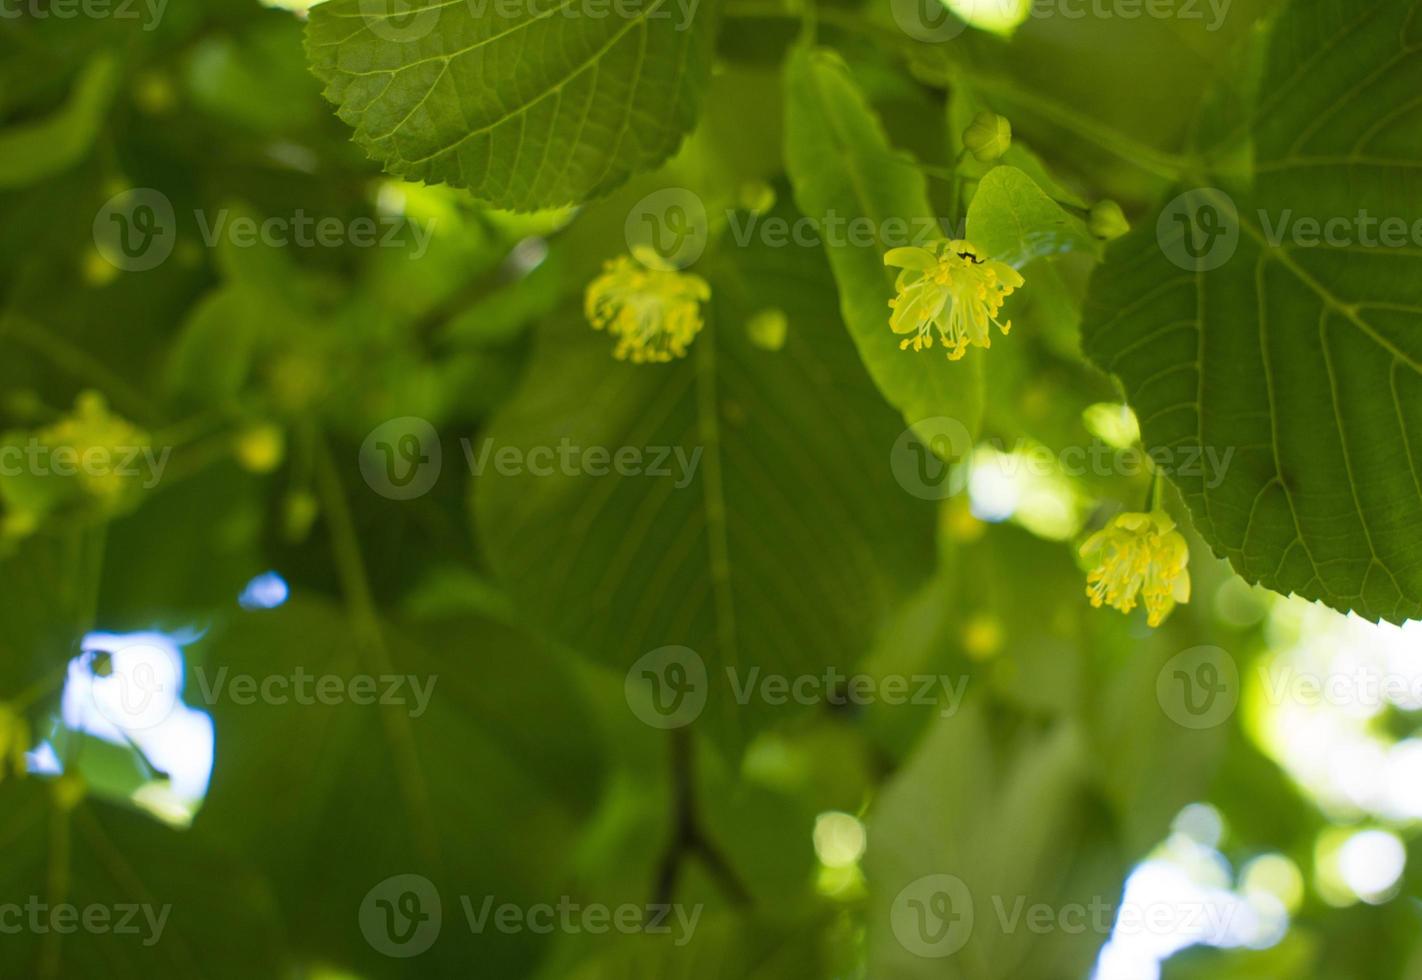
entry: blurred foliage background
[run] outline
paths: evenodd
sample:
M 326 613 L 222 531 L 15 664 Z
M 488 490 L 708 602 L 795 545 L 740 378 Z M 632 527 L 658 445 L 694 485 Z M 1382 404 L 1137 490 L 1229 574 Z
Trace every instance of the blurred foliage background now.
M 621 977 L 1381 978 L 1422 976 L 1415 830 L 1422 815 L 1421 701 L 1405 693 L 1371 704 L 1303 704 L 1271 687 L 1271 678 L 1358 671 L 1422 682 L 1417 630 L 1360 619 L 1248 585 L 1191 535 L 1193 598 L 1161 627 L 1088 606 L 1075 545 L 1117 511 L 1142 509 L 1149 473 L 1064 471 L 1063 449 L 1134 446 L 1140 436 L 1118 386 L 1079 355 L 1091 249 L 1030 259 L 1008 338 L 974 354 L 986 393 L 976 449 L 954 463 L 959 492 L 939 503 L 906 494 L 889 467 L 904 420 L 882 397 L 846 331 L 824 249 L 716 240 L 697 266 L 714 290 L 706 331 L 684 363 L 627 366 L 583 319 L 582 292 L 604 262 L 625 251 L 624 222 L 638 200 L 665 186 L 690 187 L 713 211 L 797 217 L 785 161 L 784 68 L 804 11 L 732 0 L 721 6 L 711 79 L 696 126 L 670 162 L 578 207 L 517 213 L 490 208 L 462 189 L 400 181 L 365 156 L 325 99 L 302 46 L 306 11 L 237 0 L 168 5 L 160 17 L 54 16 L 58 2 L 0 19 L 0 422 L 6 446 L 36 438 L 170 450 L 161 480 L 105 486 L 23 474 L 0 476 L 0 747 L 0 902 L 172 906 L 163 939 L 25 928 L 0 940 L 0 973 L 17 977 Z M 1148 162 L 1182 152 L 1199 126 L 1247 97 L 1260 37 L 1280 2 L 1236 0 L 1216 31 L 1181 18 L 1031 17 L 1007 35 L 972 27 L 945 47 L 913 42 L 880 1 L 820 5 L 818 41 L 838 51 L 894 147 L 925 163 L 933 204 L 946 209 L 961 131 L 981 105 L 1012 118 L 1018 165 L 1064 201 L 1114 200 L 1144 225 L 1171 182 Z M 950 679 L 925 704 L 734 704 L 722 689 L 694 725 L 663 732 L 628 709 L 627 669 L 667 643 L 700 651 L 716 687 L 726 670 Z M 181 653 L 186 705 L 156 737 L 97 724 L 77 702 L 108 678 L 102 636 L 138 634 Z M 646 478 L 474 474 L 463 447 L 557 445 L 707 447 L 708 459 L 689 490 Z M 502 902 L 701 907 L 695 937 L 469 929 L 459 895 Z M 288 677 L 297 667 L 313 675 L 437 678 L 428 707 L 203 702 L 196 672 Z M 361 904 L 387 878 L 421 874 L 444 898 L 439 941 L 411 960 L 387 956 L 362 926 Z M 411 229 L 391 247 L 277 247 L 205 241 L 200 222 L 300 214 Z M 361 475 L 361 446 L 381 424 L 427 419 L 444 450 L 441 477 L 417 499 L 390 500 Z M 927 959 L 898 938 L 905 888 L 929 874 L 952 874 L 972 892 L 976 920 L 961 952 Z M 171 257 L 141 272 L 111 263 L 94 226 L 117 195 L 157 188 L 177 216 Z M 1160 691 L 1180 653 L 1218 647 L 1237 671 L 1232 712 L 1205 728 L 1179 723 Z M 1161 929 L 1114 928 L 1122 904 L 1172 912 Z M 1003 919 L 1019 903 L 1053 910 L 1043 929 Z M 1058 912 L 1106 906 L 1076 930 Z

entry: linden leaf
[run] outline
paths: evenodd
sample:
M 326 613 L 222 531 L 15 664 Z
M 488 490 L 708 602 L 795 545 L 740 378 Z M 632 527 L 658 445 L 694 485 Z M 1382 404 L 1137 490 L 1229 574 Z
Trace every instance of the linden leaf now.
M 841 61 L 829 53 L 797 50 L 786 69 L 786 163 L 800 211 L 827 220 L 831 214 L 869 222 L 874 231 L 872 243 L 848 234 L 824 242 L 839 290 L 841 312 L 867 369 L 885 398 L 911 423 L 947 415 L 976 430 L 984 398 L 981 350 L 959 362 L 949 362 L 941 347 L 925 352 L 904 352 L 889 325 L 893 275 L 884 266 L 883 255 L 890 247 L 924 243 L 942 235 L 928 199 L 923 174 L 909 158 L 895 155 L 879 122 Z
M 90 149 L 115 93 L 118 73 L 118 61 L 110 55 L 100 55 L 91 60 L 78 77 L 65 104 L 48 118 L 0 131 L 0 188 L 22 187 L 65 170 L 82 158 Z
M 1186 498 L 1202 536 L 1249 581 L 1394 623 L 1422 616 L 1422 353 L 1422 244 L 1414 240 L 1382 240 L 1379 218 L 1415 218 L 1422 128 L 1416 93 L 1422 81 L 1422 20 L 1417 2 L 1300 0 L 1289 7 L 1275 27 L 1253 123 L 1252 190 L 1191 189 L 1114 246 L 1092 283 L 1083 329 L 1083 349 L 1099 365 L 1122 379 L 1147 445 L 1172 454 L 1168 474 Z
M 391 173 L 407 179 L 460 186 L 498 207 L 527 210 L 576 204 L 604 194 L 638 172 L 651 170 L 670 157 L 694 122 L 709 77 L 717 9 L 716 0 L 634 0 L 610 10 L 569 0 L 516 6 L 487 2 L 456 3 L 421 0 L 400 17 L 391 13 L 385 0 L 332 0 L 311 10 L 308 55 L 340 117 L 355 128 L 355 139 Z
M 1033 259 L 1074 251 L 1098 253 L 1101 248 L 1081 219 L 1069 214 L 1043 191 L 1031 177 L 1015 167 L 1001 166 L 992 169 L 982 179 L 967 213 L 967 236 L 986 255 L 1020 268 Z
M 829 666 L 847 672 L 867 648 L 876 623 L 931 567 L 934 506 L 897 485 L 888 457 L 902 424 L 881 401 L 835 317 L 832 282 L 817 251 L 756 245 L 735 251 L 732 265 L 713 275 L 705 325 L 684 358 L 668 364 L 634 365 L 612 359 L 612 341 L 580 317 L 548 323 L 528 371 L 528 381 L 493 423 L 486 440 L 466 447 L 477 473 L 477 521 L 495 567 L 527 618 L 622 673 L 650 651 L 669 646 L 689 647 L 701 661 L 688 671 L 690 715 L 732 740 L 810 706 L 793 700 L 778 705 L 744 690 L 771 675 L 823 676 Z M 775 296 L 790 326 L 780 350 L 768 351 L 749 337 L 743 324 Z M 531 465 L 509 473 L 498 461 L 513 446 Z M 545 471 L 532 465 L 555 451 L 574 454 Z

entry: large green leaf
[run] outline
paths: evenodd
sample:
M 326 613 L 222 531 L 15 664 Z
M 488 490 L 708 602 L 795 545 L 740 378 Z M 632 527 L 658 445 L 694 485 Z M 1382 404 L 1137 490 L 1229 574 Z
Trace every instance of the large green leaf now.
M 723 729 L 748 729 L 796 710 L 753 697 L 739 707 L 726 671 L 734 668 L 739 683 L 769 674 L 822 674 L 831 663 L 844 671 L 862 655 L 881 614 L 931 567 L 933 506 L 901 490 L 892 476 L 889 455 L 902 425 L 876 394 L 835 314 L 830 276 L 815 250 L 757 245 L 722 255 L 733 257 L 713 277 L 709 321 L 685 360 L 662 367 L 614 362 L 609 341 L 578 316 L 549 324 L 530 366 L 528 380 L 472 454 L 513 451 L 531 467 L 500 471 L 492 454 L 477 481 L 477 515 L 494 563 L 532 622 L 543 624 L 582 650 L 624 671 L 647 652 L 670 644 L 690 647 L 704 660 L 710 687 L 704 715 Z M 658 465 L 665 474 L 624 476 L 579 465 L 534 476 L 537 447 L 555 451 L 561 446 L 640 451 L 640 466 Z M 752 341 L 745 323 L 774 296 L 790 322 L 783 348 L 770 351 Z
M 1097 253 L 1100 246 L 1080 219 L 1069 214 L 1025 172 L 1009 165 L 992 168 L 982 179 L 967 212 L 967 237 L 986 254 L 1019 268 L 1034 259 L 1074 251 Z
M 540 956 L 535 937 L 467 929 L 458 896 L 496 896 L 496 902 L 553 900 L 570 890 L 569 855 L 595 802 L 602 771 L 602 748 L 565 664 L 519 630 L 453 610 L 419 619 L 383 620 L 387 654 L 377 657 L 341 607 L 321 599 L 296 597 L 280 610 L 242 614 L 193 648 L 188 696 L 211 710 L 217 727 L 217 758 L 210 795 L 191 833 L 237 855 L 264 875 L 305 955 L 322 957 L 369 977 L 399 976 L 398 964 L 367 945 L 355 913 L 367 891 L 392 875 L 420 874 L 442 894 L 445 920 L 439 940 L 419 961 L 432 974 L 451 973 L 474 955 L 500 976 L 524 976 Z M 370 676 L 377 677 L 375 701 L 317 695 L 316 678 L 340 678 L 342 686 Z M 245 677 L 289 679 L 274 698 L 242 696 Z M 517 847 L 505 823 L 511 812 L 520 812 Z M 528 725 L 533 718 L 558 719 L 560 737 L 547 725 Z
M 1276 24 L 1256 111 L 1252 189 L 1207 187 L 1161 214 L 1115 245 L 1093 283 L 1084 328 L 1084 349 L 1096 363 L 1122 378 L 1148 445 L 1174 452 L 1173 478 L 1185 495 L 1201 533 L 1244 577 L 1286 594 L 1294 593 L 1375 619 L 1399 621 L 1422 614 L 1422 384 L 1422 246 L 1387 247 L 1358 217 L 1415 219 L 1422 165 L 1422 114 L 1415 97 L 1422 80 L 1422 23 L 1417 2 L 1297 0 Z M 1190 261 L 1180 220 L 1216 222 L 1224 233 L 1192 241 L 1205 257 Z M 1292 223 L 1305 219 L 1342 220 L 1329 244 Z M 1231 253 L 1231 213 L 1238 212 L 1237 249 Z M 1188 465 L 1203 450 L 1205 466 Z
M 923 236 L 942 237 L 920 170 L 912 160 L 893 151 L 880 124 L 842 62 L 832 53 L 797 49 L 786 70 L 786 163 L 801 212 L 829 223 L 832 217 L 871 222 L 873 241 L 847 234 L 823 236 L 839 291 L 842 314 L 866 367 L 886 399 L 912 424 L 939 416 L 952 417 L 975 430 L 982 411 L 983 389 L 981 357 L 971 356 L 961 362 L 949 362 L 940 349 L 921 354 L 899 350 L 899 338 L 890 330 L 888 301 L 893 294 L 891 270 L 886 270 L 882 257 L 889 247 L 921 242 Z
M 307 41 L 311 63 L 343 120 L 355 127 L 357 141 L 392 173 L 414 180 L 462 186 L 499 207 L 522 209 L 568 205 L 596 197 L 667 159 L 693 124 L 709 75 L 718 4 L 651 0 L 609 8 L 568 0 L 512 6 L 506 3 L 454 3 L 423 0 L 399 18 L 391 11 L 406 5 L 367 0 L 333 0 L 313 10 Z
M 1090 803 L 1087 743 L 1076 721 L 1066 720 L 1039 731 L 1025 725 L 1015 730 L 1000 728 L 980 698 L 948 718 L 938 720 L 879 801 L 871 821 L 866 865 L 871 895 L 870 976 L 954 980 L 1083 976 L 1107 933 L 1088 918 L 1085 929 L 1033 928 L 1028 923 L 1029 908 L 1047 906 L 1055 913 L 1072 903 L 1087 908 L 1111 893 L 1121 869 L 1120 855 L 1106 843 Z
M 0 188 L 22 187 L 62 171 L 76 163 L 90 150 L 117 88 L 118 62 L 113 56 L 99 55 L 89 62 L 79 75 L 64 105 L 44 119 L 12 127 L 0 133 Z
M 282 974 L 285 925 L 268 886 L 255 871 L 209 841 L 162 826 L 146 816 L 113 808 L 87 797 L 67 813 L 58 803 L 50 781 L 30 779 L 0 783 L 0 840 L 8 857 L 0 871 L 0 900 L 31 911 L 7 912 L 7 933 L 0 947 L 0 973 L 7 977 L 106 977 L 123 980 L 176 976 L 217 980 Z

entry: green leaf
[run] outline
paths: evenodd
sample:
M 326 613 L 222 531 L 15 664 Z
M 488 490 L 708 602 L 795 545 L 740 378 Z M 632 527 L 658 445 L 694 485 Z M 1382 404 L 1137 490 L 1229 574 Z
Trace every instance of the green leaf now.
M 732 251 L 721 275 L 712 276 L 708 322 L 684 360 L 667 365 L 633 365 L 612 360 L 610 340 L 578 316 L 549 324 L 529 367 L 527 381 L 486 435 L 467 446 L 482 472 L 476 479 L 478 523 L 494 564 L 530 622 L 542 624 L 580 650 L 625 673 L 640 656 L 668 644 L 689 647 L 703 659 L 710 685 L 703 715 L 722 731 L 753 729 L 796 712 L 796 704 L 771 705 L 756 697 L 739 706 L 726 671 L 735 669 L 739 684 L 770 673 L 822 675 L 831 663 L 845 670 L 860 658 L 880 617 L 931 566 L 933 506 L 901 490 L 891 474 L 888 453 L 903 425 L 880 401 L 834 314 L 832 284 L 816 250 L 759 245 Z M 556 452 L 560 446 L 638 451 L 641 466 L 658 466 L 659 475 L 596 474 L 591 466 L 553 466 L 549 475 L 533 475 L 537 447 Z M 744 325 L 775 296 L 790 323 L 784 347 L 770 352 L 752 343 Z M 497 454 L 510 449 L 531 465 L 501 472 Z
M 0 783 L 0 808 L 6 815 L 3 830 L 8 858 L 0 872 L 0 892 L 8 903 L 39 905 L 39 922 L 64 905 L 83 911 L 100 905 L 107 912 L 90 911 L 90 927 L 55 929 L 14 928 L 0 947 L 0 973 L 6 976 L 108 977 L 121 980 L 182 976 L 227 980 L 280 974 L 288 961 L 286 927 L 266 882 L 247 865 L 211 842 L 161 826 L 145 815 L 119 810 L 86 797 L 71 813 L 61 809 L 54 798 L 52 780 L 33 778 Z
M 83 157 L 92 145 L 113 97 L 118 81 L 118 62 L 112 55 L 100 55 L 92 59 L 80 73 L 65 104 L 52 115 L 40 121 L 13 127 L 0 133 L 0 188 L 22 187 L 65 170 Z
M 593 946 L 597 951 L 572 970 L 563 970 L 555 975 L 575 980 L 750 980 L 817 980 L 831 969 L 825 962 L 823 929 L 797 923 L 795 928 L 761 926 L 724 915 L 700 918 L 695 929 L 686 929 L 692 915 L 700 916 L 704 909 L 679 905 L 675 911 L 686 918 L 670 918 L 667 935 L 643 935 L 603 938 Z M 543 976 L 551 980 L 551 971 Z
M 950 980 L 1009 976 L 1024 979 L 1085 975 L 1106 934 L 1088 914 L 1084 929 L 1032 929 L 1027 918 L 1031 907 L 1044 905 L 1057 912 L 1070 902 L 1094 908 L 1119 882 L 1120 858 L 1103 842 L 1088 795 L 1088 746 L 1077 722 L 1066 719 L 1038 732 L 1027 725 L 1003 731 L 979 699 L 937 723 L 883 794 L 870 824 L 866 868 L 871 888 L 870 971 L 872 976 Z M 918 917 L 938 913 L 939 922 Z
M 1031 177 L 1012 166 L 998 166 L 988 172 L 981 181 L 969 207 L 967 219 L 967 237 L 987 255 L 1018 268 L 1037 258 L 1079 251 L 1091 254 L 1100 252 L 1100 246 L 1080 219 L 1069 214 L 1043 191 Z
M 1422 38 L 1417 3 L 1299 0 L 1276 24 L 1256 114 L 1252 192 L 1206 188 L 1161 213 L 1159 239 L 1154 219 L 1114 245 L 1092 285 L 1083 331 L 1086 354 L 1122 379 L 1148 445 L 1173 454 L 1173 478 L 1188 502 L 1200 532 L 1246 579 L 1368 617 L 1401 622 L 1422 612 L 1422 414 L 1422 247 L 1378 247 L 1378 225 L 1369 240 L 1357 217 L 1414 217 L 1422 133 L 1412 104 L 1422 73 L 1415 51 Z M 1346 247 L 1304 244 L 1284 224 L 1305 219 L 1345 219 Z M 1194 243 L 1213 246 L 1197 265 L 1187 260 L 1180 220 L 1220 222 L 1223 233 Z M 1230 222 L 1237 212 L 1237 244 L 1232 254 Z M 1203 466 L 1186 465 L 1203 451 Z
M 398 20 L 368 0 L 333 0 L 312 10 L 308 39 L 309 61 L 342 119 L 356 128 L 356 140 L 391 173 L 413 180 L 457 185 L 500 207 L 525 210 L 574 204 L 603 195 L 635 174 L 655 168 L 670 157 L 695 120 L 701 96 L 708 83 L 719 3 L 685 4 L 662 0 L 613 7 L 618 16 L 597 16 L 567 0 L 536 10 L 533 4 L 510 15 L 507 3 L 472 4 L 423 1 Z
M 431 880 L 443 896 L 445 921 L 440 941 L 421 956 L 424 967 L 436 973 L 455 972 L 475 954 L 500 976 L 524 977 L 539 955 L 538 936 L 467 930 L 457 895 L 525 903 L 568 893 L 574 847 L 595 804 L 602 774 L 602 751 L 567 665 L 523 632 L 479 617 L 453 613 L 425 620 L 385 619 L 380 625 L 389 651 L 377 656 L 343 608 L 323 599 L 296 597 L 279 610 L 244 614 L 192 648 L 188 698 L 208 704 L 217 728 L 217 758 L 209 800 L 190 833 L 220 843 L 267 879 L 281 902 L 287 929 L 302 936 L 303 949 L 343 960 L 360 976 L 391 977 L 389 962 L 361 936 L 355 911 L 366 892 L 391 874 L 417 873 Z M 314 702 L 317 678 L 339 678 L 347 684 L 365 675 L 380 678 L 374 704 L 343 696 Z M 305 695 L 294 680 L 274 698 L 241 699 L 240 678 L 295 678 L 299 671 L 307 676 Z M 522 847 L 508 847 L 500 827 L 518 811 Z
M 961 362 L 949 362 L 941 350 L 919 353 L 903 351 L 889 325 L 888 301 L 893 295 L 893 277 L 882 261 L 887 248 L 943 237 L 928 198 L 923 175 L 913 161 L 892 151 L 881 125 L 841 61 L 831 53 L 799 49 L 792 56 L 786 71 L 786 165 L 793 184 L 797 206 L 804 214 L 827 221 L 832 214 L 854 221 L 868 218 L 874 230 L 874 242 L 865 244 L 854 236 L 823 236 L 840 295 L 841 312 L 865 365 L 885 398 L 912 424 L 934 417 L 950 416 L 974 431 L 981 416 L 983 396 L 981 350 Z

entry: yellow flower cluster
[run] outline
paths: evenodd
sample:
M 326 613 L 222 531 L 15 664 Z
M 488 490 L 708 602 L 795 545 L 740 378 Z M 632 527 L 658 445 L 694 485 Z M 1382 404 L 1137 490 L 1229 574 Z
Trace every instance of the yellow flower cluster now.
M 691 342 L 703 327 L 700 304 L 710 298 L 710 287 L 703 278 L 665 266 L 651 250 L 638 249 L 632 257 L 621 256 L 606 263 L 602 274 L 588 285 L 585 296 L 585 315 L 595 329 L 606 329 L 618 339 L 613 356 L 635 363 L 667 362 L 684 356 Z
M 910 334 L 900 344 L 901 349 L 922 350 L 934 346 L 934 328 L 951 361 L 963 357 L 969 346 L 991 347 L 990 325 L 996 325 L 1006 336 L 1012 324 L 999 322 L 998 315 L 1005 298 L 1024 283 L 1022 276 L 1005 262 L 980 258 L 979 249 L 967 240 L 939 241 L 934 248 L 908 247 L 890 249 L 883 258 L 886 265 L 903 269 L 896 282 L 897 295 L 888 302 L 892 310 L 890 325 L 895 334 Z
M 1092 535 L 1081 547 L 1080 554 L 1096 564 L 1088 575 L 1086 592 L 1094 608 L 1107 604 L 1127 613 L 1135 607 L 1138 596 L 1143 596 L 1150 627 L 1159 626 L 1178 603 L 1189 602 L 1190 580 L 1187 568 L 1189 556 L 1188 545 L 1171 518 L 1161 510 L 1149 513 L 1131 512 L 1120 514 L 1106 527 Z
M 144 447 L 150 444 L 149 435 L 119 416 L 110 412 L 103 395 L 88 389 L 77 396 L 72 413 L 35 434 L 37 441 L 46 446 L 71 448 L 78 458 L 84 459 L 90 451 L 100 451 L 107 456 L 120 447 Z M 101 500 L 114 500 L 133 483 L 117 466 L 91 472 L 86 466 L 79 473 L 80 483 L 88 494 Z

